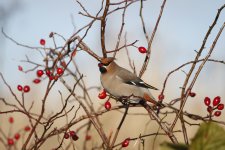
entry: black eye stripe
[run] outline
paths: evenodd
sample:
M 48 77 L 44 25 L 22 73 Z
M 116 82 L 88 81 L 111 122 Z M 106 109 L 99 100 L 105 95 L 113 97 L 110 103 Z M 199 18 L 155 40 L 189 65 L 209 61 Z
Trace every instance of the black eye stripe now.
M 99 67 L 99 70 L 102 74 L 107 72 L 107 69 L 106 68 L 102 66 L 103 67 Z

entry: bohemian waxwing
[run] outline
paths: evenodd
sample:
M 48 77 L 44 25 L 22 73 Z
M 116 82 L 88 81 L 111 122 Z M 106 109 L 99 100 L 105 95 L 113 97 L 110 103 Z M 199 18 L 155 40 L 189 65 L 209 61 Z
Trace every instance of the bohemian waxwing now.
M 149 90 L 150 89 L 158 90 L 158 89 L 146 83 L 138 77 L 133 73 L 117 65 L 114 61 L 115 59 L 111 57 L 107 58 L 104 58 L 100 61 L 99 65 L 99 69 L 101 73 L 100 80 L 101 78 L 101 83 L 104 89 L 110 94 L 115 97 L 119 99 L 124 98 L 128 98 L 129 96 L 129 100 L 133 103 L 137 103 L 141 100 L 149 101 L 150 102 L 154 104 L 158 104 L 157 103 L 152 95 Z

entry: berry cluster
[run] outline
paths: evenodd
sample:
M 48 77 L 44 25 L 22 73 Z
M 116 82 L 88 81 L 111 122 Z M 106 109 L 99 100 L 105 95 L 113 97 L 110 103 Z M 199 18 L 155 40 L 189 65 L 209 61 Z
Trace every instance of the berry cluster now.
M 46 74 L 50 81 L 51 80 L 58 80 L 58 79 L 62 74 L 63 76 L 64 70 L 64 69 L 60 67 L 58 67 L 56 71 L 56 72 L 55 76 L 54 73 L 49 69 L 46 70 L 44 74 L 44 71 L 42 70 L 37 70 L 37 72 L 36 73 L 38 78 L 37 79 L 34 79 L 33 82 L 37 84 L 40 83 L 41 80 L 39 78 L 40 78 L 45 74 Z
M 79 138 L 76 133 L 76 132 L 72 130 L 70 131 L 65 133 L 64 136 L 65 139 L 69 139 L 71 136 L 72 140 L 77 141 Z
M 19 130 L 19 131 L 15 133 L 13 137 L 9 137 L 7 138 L 7 142 L 9 146 L 13 146 L 20 138 L 21 136 L 20 132 L 25 132 L 23 131 L 28 132 L 31 130 L 30 125 L 29 127 L 28 125 L 24 127 L 24 130 Z M 11 125 L 15 124 L 14 123 L 14 118 L 13 117 L 9 117 L 9 119 L 8 120 Z
M 210 105 L 211 103 L 211 101 L 209 97 L 205 97 L 204 102 L 204 103 L 207 107 L 207 111 L 209 112 L 209 116 L 211 117 L 214 116 L 219 117 L 221 114 L 221 110 L 225 109 L 224 108 L 224 104 L 220 103 L 221 101 L 221 100 L 220 96 L 217 96 L 213 99 L 212 106 Z
M 98 98 L 101 99 L 105 99 L 107 96 L 107 94 L 104 88 L 103 91 L 99 93 Z M 104 105 L 107 110 L 110 110 L 111 108 L 111 102 L 110 104 L 109 100 L 107 100 Z
M 20 85 L 17 86 L 18 91 L 21 91 L 22 93 L 22 91 L 26 93 L 28 93 L 30 90 L 30 86 L 26 85 L 24 87 Z

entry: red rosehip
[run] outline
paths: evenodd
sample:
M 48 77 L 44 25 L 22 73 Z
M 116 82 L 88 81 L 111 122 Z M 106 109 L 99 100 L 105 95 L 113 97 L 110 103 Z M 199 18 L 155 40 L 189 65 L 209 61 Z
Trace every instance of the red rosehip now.
M 54 80 L 55 78 L 55 77 L 51 75 L 50 77 L 49 75 L 49 80 Z
M 105 106 L 106 109 L 109 110 L 111 109 L 111 103 L 108 101 L 106 101 L 104 106 Z
M 65 71 L 61 68 L 57 68 L 57 73 L 58 75 L 62 75 L 64 72 Z
M 8 144 L 9 146 L 14 145 L 14 140 L 12 138 L 8 138 Z
M 207 110 L 209 113 L 212 113 L 213 109 L 210 105 L 209 107 L 208 105 Z
M 41 45 L 45 45 L 46 41 L 44 39 L 40 39 L 40 43 Z
M 18 70 L 20 71 L 24 71 L 23 70 L 22 66 L 18 66 Z
M 24 88 L 20 85 L 17 86 L 18 91 L 22 91 L 23 89 Z
M 142 53 L 146 53 L 147 51 L 145 47 L 142 46 L 138 48 L 139 52 Z
M 25 126 L 24 130 L 26 131 L 30 131 L 31 130 L 30 126 Z
M 70 136 L 72 136 L 76 134 L 75 131 L 71 130 L 73 131 L 69 131 Z
M 122 147 L 127 147 L 129 144 L 130 138 L 125 139 L 122 143 Z
M 18 140 L 19 140 L 20 136 L 19 132 L 18 134 L 17 132 L 14 136 L 15 139 Z
M 75 134 L 72 136 L 72 138 L 75 142 L 76 141 L 80 138 Z
M 38 77 L 41 77 L 44 73 L 44 71 L 42 70 L 37 70 L 37 72 L 36 73 Z
M 209 97 L 205 97 L 204 102 L 206 106 L 209 106 L 211 102 L 210 98 Z
M 40 83 L 42 81 L 39 79 L 35 79 L 32 81 L 36 84 Z
M 23 89 L 24 92 L 26 93 L 30 91 L 30 87 L 27 85 L 25 85 Z
M 214 98 L 213 102 L 213 106 L 217 106 L 220 102 L 221 101 L 220 96 L 218 96 Z
M 224 104 L 219 104 L 217 107 L 218 110 L 223 110 L 224 108 Z
M 221 111 L 217 111 L 213 114 L 217 117 L 219 117 L 221 115 Z
M 105 90 L 103 89 L 104 90 L 100 93 L 99 93 L 98 97 L 100 98 L 98 99 L 105 99 L 107 95 Z
M 13 117 L 9 117 L 9 123 L 12 123 L 10 124 L 14 123 L 14 118 Z
M 50 70 L 46 70 L 46 75 L 49 76 L 52 74 Z
M 189 95 L 191 97 L 195 97 L 196 95 L 196 93 L 192 92 L 190 92 Z
M 164 99 L 164 95 L 161 93 L 158 97 L 159 101 L 162 101 Z
M 65 139 L 68 139 L 70 137 L 69 133 L 65 133 L 64 136 Z
M 85 140 L 87 141 L 91 140 L 91 136 L 90 135 L 86 135 Z

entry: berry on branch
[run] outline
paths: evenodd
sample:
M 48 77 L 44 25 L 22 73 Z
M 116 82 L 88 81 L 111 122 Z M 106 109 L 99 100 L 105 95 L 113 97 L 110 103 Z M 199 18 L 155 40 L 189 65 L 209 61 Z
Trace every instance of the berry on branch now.
M 138 47 L 139 52 L 142 53 L 146 53 L 147 51 L 145 47 L 141 46 L 142 47 Z
M 100 93 L 99 93 L 98 97 L 100 98 L 98 99 L 105 99 L 107 95 L 105 90 L 103 89 L 104 90 Z
M 108 110 L 112 109 L 111 108 L 111 103 L 108 101 L 106 101 L 105 104 L 105 108 Z
M 44 46 L 46 43 L 47 42 L 43 39 L 40 39 L 40 44 Z
M 23 89 L 25 93 L 28 93 L 30 90 L 30 86 L 26 85 L 25 85 Z
M 206 106 L 209 106 L 211 102 L 210 98 L 209 97 L 205 97 L 204 102 Z
M 127 147 L 129 144 L 130 138 L 125 139 L 122 143 L 122 147 Z
M 213 106 L 217 106 L 220 102 L 221 100 L 220 96 L 218 96 L 214 98 L 213 102 Z

